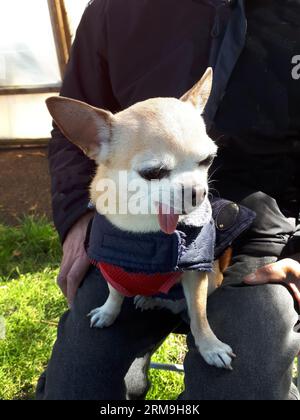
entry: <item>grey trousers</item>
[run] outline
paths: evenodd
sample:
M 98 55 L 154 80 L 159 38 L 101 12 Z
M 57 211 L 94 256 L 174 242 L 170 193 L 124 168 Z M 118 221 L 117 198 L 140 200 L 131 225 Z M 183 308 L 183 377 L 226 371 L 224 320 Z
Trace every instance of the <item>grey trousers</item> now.
M 149 388 L 147 372 L 151 355 L 166 337 L 170 333 L 179 327 L 185 327 L 187 331 L 188 352 L 184 361 L 185 375 L 185 390 L 179 399 L 188 400 L 288 400 L 291 386 L 291 369 L 293 361 L 300 348 L 300 334 L 293 331 L 298 318 L 292 296 L 283 285 L 268 285 L 252 287 L 240 285 L 232 285 L 228 279 L 234 279 L 234 283 L 239 283 L 244 275 L 267 263 L 271 259 L 237 256 L 227 275 L 227 284 L 209 297 L 208 310 L 208 318 L 213 329 L 220 339 L 232 346 L 237 355 L 232 372 L 211 367 L 205 363 L 195 347 L 193 338 L 180 316 L 176 316 L 165 310 L 157 310 L 142 312 L 134 307 L 132 299 L 125 299 L 121 314 L 113 326 L 102 330 L 90 328 L 87 313 L 92 309 L 104 303 L 108 293 L 107 285 L 96 268 L 91 268 L 79 290 L 73 308 L 63 315 L 59 325 L 57 340 L 46 372 L 40 378 L 37 389 L 37 400 L 110 400 L 143 399 Z

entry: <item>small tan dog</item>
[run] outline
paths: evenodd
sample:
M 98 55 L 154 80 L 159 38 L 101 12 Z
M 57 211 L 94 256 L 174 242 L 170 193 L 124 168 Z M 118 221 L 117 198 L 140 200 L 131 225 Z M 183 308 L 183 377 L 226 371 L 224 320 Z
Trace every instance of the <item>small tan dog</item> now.
M 138 103 L 123 111 L 114 115 L 107 111 L 95 108 L 81 102 L 61 97 L 53 97 L 47 100 L 47 106 L 55 122 L 67 138 L 83 150 L 87 156 L 97 163 L 97 172 L 90 189 L 92 201 L 96 204 L 97 211 L 102 214 L 106 213 L 103 200 L 99 200 L 100 196 L 98 185 L 104 178 L 112 181 L 121 189 L 119 171 L 126 171 L 131 182 L 141 180 L 145 182 L 158 181 L 161 189 L 165 184 L 172 185 L 173 195 L 173 208 L 180 208 L 179 214 L 159 210 L 157 214 L 120 214 L 118 210 L 122 204 L 117 199 L 116 206 L 117 210 L 115 214 L 106 214 L 107 219 L 115 226 L 122 230 L 132 232 L 156 232 L 161 230 L 169 234 L 175 231 L 178 222 L 196 213 L 200 226 L 211 219 L 211 210 L 208 198 L 208 169 L 217 151 L 217 147 L 207 135 L 205 125 L 201 115 L 210 95 L 212 84 L 212 70 L 208 69 L 200 81 L 179 100 L 172 98 L 155 98 Z M 197 348 L 208 364 L 229 369 L 235 356 L 231 348 L 219 340 L 211 330 L 206 316 L 207 297 L 220 283 L 222 279 L 218 260 L 213 273 L 191 271 L 183 273 L 181 280 L 186 298 L 190 320 L 190 324 Z M 92 311 L 92 325 L 100 328 L 111 325 L 119 315 L 124 297 L 109 284 L 109 297 L 103 306 Z M 197 212 L 191 202 L 182 202 L 183 193 L 190 193 L 193 203 L 197 202 Z M 151 194 L 144 196 L 147 205 L 152 204 L 154 199 Z M 128 192 L 128 201 L 134 193 Z M 165 209 L 168 203 L 160 203 Z M 137 300 L 140 307 L 143 301 Z

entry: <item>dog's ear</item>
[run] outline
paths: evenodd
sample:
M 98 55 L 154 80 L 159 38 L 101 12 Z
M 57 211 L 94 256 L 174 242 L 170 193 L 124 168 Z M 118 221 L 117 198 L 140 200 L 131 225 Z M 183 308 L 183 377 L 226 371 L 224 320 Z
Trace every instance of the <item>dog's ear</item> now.
M 99 163 L 107 158 L 107 153 L 110 140 L 111 124 L 114 115 L 109 112 L 95 108 L 89 105 L 79 101 L 62 97 L 51 97 L 46 100 L 47 107 L 56 124 L 65 136 L 73 143 L 83 150 L 88 157 Z
M 186 94 L 181 97 L 181 101 L 188 102 L 192 103 L 196 109 L 202 113 L 207 103 L 212 89 L 213 77 L 213 72 L 212 68 L 208 68 L 203 76 L 200 81 L 195 84 Z

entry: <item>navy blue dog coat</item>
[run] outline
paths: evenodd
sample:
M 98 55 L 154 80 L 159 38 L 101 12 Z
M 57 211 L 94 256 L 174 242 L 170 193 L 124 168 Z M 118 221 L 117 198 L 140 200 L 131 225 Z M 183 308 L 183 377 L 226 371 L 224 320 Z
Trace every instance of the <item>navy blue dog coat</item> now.
M 125 296 L 154 296 L 160 293 L 167 294 L 178 283 L 183 272 L 190 270 L 211 272 L 214 260 L 220 257 L 223 253 L 242 232 L 250 226 L 256 216 L 251 210 L 228 201 L 221 199 L 215 199 L 211 202 L 213 215 L 210 222 L 201 227 L 189 226 L 179 223 L 175 232 L 170 235 L 160 231 L 153 233 L 133 233 L 120 230 L 109 222 L 107 218 L 97 213 L 94 218 L 92 225 L 88 250 L 88 255 L 93 264 L 97 266 L 106 280 L 117 290 Z
M 147 296 L 152 296 L 160 294 L 167 294 L 178 283 L 183 272 L 190 270 L 211 272 L 213 267 L 214 260 L 220 257 L 224 252 L 240 234 L 250 226 L 256 216 L 251 210 L 228 201 L 221 199 L 215 199 L 211 202 L 213 215 L 210 222 L 201 227 L 189 226 L 182 223 L 178 224 L 177 229 L 173 234 L 169 235 L 163 232 L 147 233 L 133 233 L 120 230 L 109 222 L 107 218 L 99 214 L 95 215 L 91 230 L 88 254 L 93 264 L 97 266 L 105 279 L 117 290 L 125 296 L 129 297 L 138 295 Z

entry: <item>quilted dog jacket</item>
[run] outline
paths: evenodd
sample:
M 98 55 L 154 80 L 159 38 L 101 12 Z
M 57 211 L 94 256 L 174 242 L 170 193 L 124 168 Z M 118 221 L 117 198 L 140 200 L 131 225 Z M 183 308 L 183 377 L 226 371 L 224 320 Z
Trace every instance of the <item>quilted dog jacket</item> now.
M 210 222 L 201 227 L 189 226 L 179 223 L 175 232 L 169 235 L 162 232 L 148 233 L 133 233 L 120 230 L 109 222 L 107 218 L 99 214 L 94 217 L 90 235 L 88 254 L 92 263 L 98 267 L 104 277 L 114 288 L 127 297 L 139 295 L 152 296 L 161 293 L 167 294 L 180 279 L 183 272 L 190 270 L 211 272 L 214 260 L 221 256 L 222 254 L 243 231 L 249 227 L 255 218 L 255 214 L 250 210 L 231 202 L 221 199 L 213 199 L 212 204 L 213 216 Z

